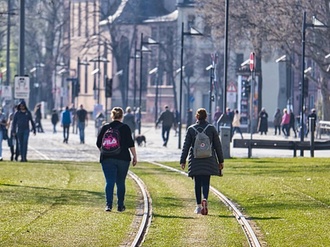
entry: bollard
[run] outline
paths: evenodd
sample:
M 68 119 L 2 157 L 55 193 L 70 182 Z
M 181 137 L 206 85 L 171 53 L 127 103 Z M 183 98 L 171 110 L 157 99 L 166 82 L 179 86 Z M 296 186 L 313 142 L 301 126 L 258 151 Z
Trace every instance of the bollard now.
M 230 158 L 230 150 L 231 134 L 231 130 L 230 126 L 220 126 L 220 138 L 222 145 L 222 149 L 225 160 L 227 158 Z
M 314 143 L 315 145 L 314 140 L 315 124 L 315 119 L 314 117 L 310 117 L 309 119 L 309 123 L 310 139 L 310 153 L 311 157 L 314 157 L 314 150 L 315 148 Z

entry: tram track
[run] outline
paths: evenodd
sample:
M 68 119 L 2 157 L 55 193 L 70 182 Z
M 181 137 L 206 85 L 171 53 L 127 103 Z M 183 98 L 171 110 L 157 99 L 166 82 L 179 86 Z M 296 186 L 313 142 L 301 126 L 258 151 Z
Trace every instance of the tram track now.
M 97 161 L 99 157 L 99 151 L 90 143 L 81 146 L 65 144 L 53 139 L 54 140 L 48 140 L 48 143 L 42 142 L 42 145 L 36 144 L 29 145 L 29 150 L 34 153 L 32 159 L 52 160 L 89 161 Z M 141 193 L 141 198 L 136 212 L 137 212 L 133 219 L 132 226 L 133 228 L 130 232 L 131 236 L 125 239 L 125 245 L 120 246 L 126 246 L 137 247 L 142 245 L 148 232 L 148 230 L 151 224 L 152 214 L 152 202 L 151 197 L 144 182 L 133 172 L 129 171 L 128 176 L 133 179 L 139 189 L 139 193 Z M 259 241 L 254 231 L 246 217 L 242 213 L 235 205 L 235 204 L 219 191 L 211 186 L 210 189 L 220 200 L 224 204 L 228 207 L 241 227 L 246 237 L 249 246 L 253 247 L 257 247 L 261 246 Z M 181 170 L 173 168 L 157 162 L 149 161 L 144 161 L 151 164 L 159 166 L 165 169 L 174 171 L 183 175 L 187 176 L 187 173 Z M 58 154 L 54 153 L 54 149 L 62 150 L 66 152 L 59 151 Z

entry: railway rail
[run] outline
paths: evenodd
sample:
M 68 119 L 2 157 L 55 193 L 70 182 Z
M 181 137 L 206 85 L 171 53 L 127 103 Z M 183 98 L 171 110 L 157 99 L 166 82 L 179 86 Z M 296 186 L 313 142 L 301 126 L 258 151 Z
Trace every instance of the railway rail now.
M 68 145 L 61 142 L 61 135 L 56 135 L 56 137 L 47 139 L 43 139 L 38 142 L 33 141 L 32 136 L 29 147 L 29 153 L 28 157 L 32 159 L 53 160 L 65 160 L 88 161 L 98 161 L 99 153 L 95 146 L 94 140 L 89 143 L 88 142 L 84 145 Z M 137 175 L 130 171 L 128 174 L 136 183 L 141 193 L 141 205 L 139 205 L 140 209 L 132 221 L 134 221 L 133 228 L 131 231 L 131 236 L 125 240 L 125 246 L 137 247 L 142 245 L 151 224 L 152 214 L 152 208 L 151 197 L 144 183 Z M 225 196 L 218 190 L 211 186 L 210 190 L 231 210 L 237 221 L 242 228 L 247 240 L 249 246 L 253 247 L 257 247 L 261 246 L 259 241 L 254 231 L 249 222 L 239 209 Z M 186 172 L 158 163 L 159 162 L 147 161 L 150 163 L 179 173 L 183 175 L 187 176 Z

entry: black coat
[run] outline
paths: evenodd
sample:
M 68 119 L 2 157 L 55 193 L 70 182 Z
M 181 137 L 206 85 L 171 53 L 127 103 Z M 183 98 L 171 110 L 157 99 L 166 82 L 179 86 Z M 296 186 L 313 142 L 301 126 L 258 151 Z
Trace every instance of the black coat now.
M 188 128 L 186 134 L 180 160 L 180 164 L 185 163 L 188 156 L 188 176 L 193 177 L 197 175 L 220 175 L 219 164 L 224 162 L 221 142 L 217 131 L 213 125 L 209 126 L 205 131 L 206 135 L 210 138 L 212 144 L 213 150 L 213 155 L 208 158 L 199 158 L 201 159 L 194 158 L 193 151 L 193 147 L 196 135 L 196 131 L 191 127 L 194 126 L 195 128 L 204 129 L 209 123 L 206 121 L 200 121 L 193 125 Z

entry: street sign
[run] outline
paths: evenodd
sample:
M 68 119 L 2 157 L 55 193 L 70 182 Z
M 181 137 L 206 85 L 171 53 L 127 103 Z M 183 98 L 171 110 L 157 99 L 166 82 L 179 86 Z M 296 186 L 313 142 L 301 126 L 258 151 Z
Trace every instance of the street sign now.
M 227 92 L 237 93 L 235 92 L 237 92 L 237 88 L 235 84 L 236 83 L 230 82 L 228 86 L 227 87 Z
M 27 99 L 29 98 L 30 88 L 30 80 L 28 76 L 15 76 L 15 93 L 14 97 L 17 99 Z
M 251 72 L 255 70 L 255 54 L 256 53 L 252 52 L 250 54 L 250 70 Z
M 13 99 L 12 98 L 12 88 L 11 86 L 3 85 L 2 84 L 1 94 L 2 98 L 9 100 Z

